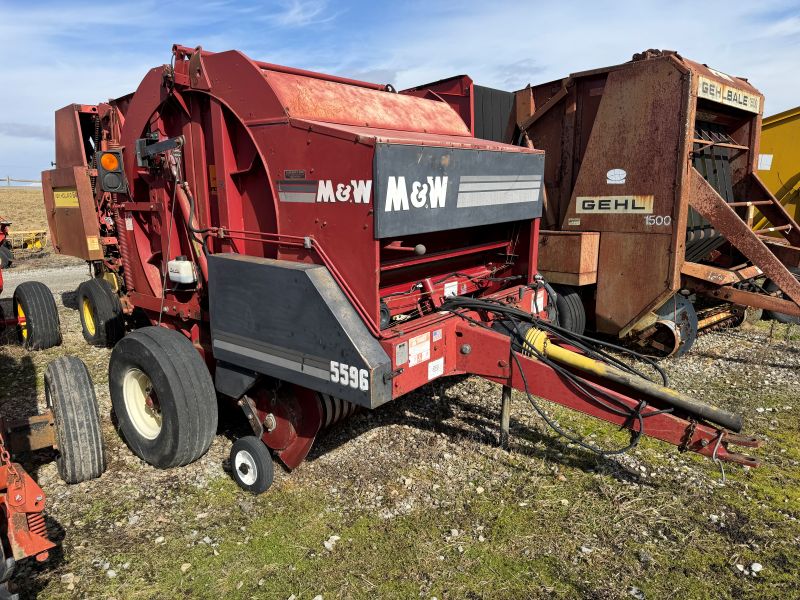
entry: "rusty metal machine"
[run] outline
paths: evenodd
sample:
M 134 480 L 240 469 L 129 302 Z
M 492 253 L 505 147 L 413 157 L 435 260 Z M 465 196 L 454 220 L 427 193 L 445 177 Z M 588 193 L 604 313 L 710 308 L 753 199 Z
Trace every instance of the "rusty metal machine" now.
M 443 376 L 474 374 L 502 384 L 501 440 L 507 437 L 512 388 L 523 391 L 534 409 L 557 431 L 586 449 L 606 453 L 553 421 L 536 396 L 630 429 L 630 448 L 643 433 L 715 459 L 755 466 L 756 459 L 728 451 L 728 443 L 754 447 L 758 441 L 740 434 L 741 417 L 681 395 L 606 352 L 607 347 L 556 327 L 551 321 L 550 290 L 537 268 L 544 152 L 475 138 L 457 113 L 445 103 L 398 94 L 390 87 L 255 61 L 236 51 L 216 53 L 175 45 L 169 64 L 151 69 L 133 94 L 98 105 L 70 105 L 56 112 L 56 168 L 43 173 L 43 187 L 54 248 L 89 260 L 97 276 L 78 290 L 86 340 L 113 347 L 108 374 L 111 396 L 120 432 L 133 452 L 156 467 L 167 468 L 189 463 L 205 453 L 218 427 L 218 397 L 239 405 L 252 433 L 234 442 L 230 460 L 234 478 L 245 489 L 258 493 L 268 488 L 274 476 L 270 449 L 288 469 L 300 465 L 321 429 L 360 408 L 374 409 Z
M 595 332 L 621 338 L 661 355 L 685 354 L 702 328 L 741 322 L 746 306 L 800 316 L 800 285 L 791 272 L 800 264 L 800 232 L 792 216 L 763 183 L 757 171 L 763 97 L 749 82 L 686 59 L 674 52 L 651 50 L 637 55 L 628 63 L 579 73 L 511 93 L 475 86 L 468 77 L 455 77 L 402 92 L 451 103 L 478 136 L 544 149 L 547 156 L 544 179 L 547 199 L 540 240 L 539 269 L 564 297 L 559 307 L 568 327 L 581 332 L 585 324 Z M 767 222 L 754 232 L 756 209 Z

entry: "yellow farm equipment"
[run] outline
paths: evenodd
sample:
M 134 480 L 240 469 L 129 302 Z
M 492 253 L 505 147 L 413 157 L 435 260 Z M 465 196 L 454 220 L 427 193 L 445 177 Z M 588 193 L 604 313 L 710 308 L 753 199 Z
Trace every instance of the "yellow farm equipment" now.
M 800 106 L 763 119 L 758 166 L 758 174 L 760 178 L 795 221 L 800 217 Z M 769 227 L 767 219 L 758 213 L 754 229 L 761 229 Z
M 33 230 L 29 231 L 8 231 L 7 236 L 12 248 L 16 251 L 20 250 L 35 251 L 43 249 L 47 246 L 48 240 L 48 234 L 47 230 Z

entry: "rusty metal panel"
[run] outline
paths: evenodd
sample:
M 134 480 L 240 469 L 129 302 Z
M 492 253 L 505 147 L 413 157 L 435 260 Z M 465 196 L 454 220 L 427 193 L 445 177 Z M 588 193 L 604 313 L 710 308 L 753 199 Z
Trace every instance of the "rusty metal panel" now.
M 44 414 L 12 420 L 4 420 L 2 424 L 10 450 L 15 456 L 21 453 L 56 446 L 55 422 L 52 413 L 48 411 Z
M 387 93 L 367 88 L 347 85 L 321 79 L 315 79 L 284 73 L 265 71 L 264 76 L 282 103 L 288 116 L 295 118 L 342 124 L 394 130 L 416 131 L 428 133 L 469 136 L 469 129 L 462 119 L 445 102 L 415 98 L 407 95 Z
M 644 315 L 677 291 L 679 282 L 672 283 L 669 262 L 671 251 L 671 237 L 667 234 L 615 232 L 605 232 L 601 234 L 597 283 L 596 312 L 596 327 L 599 332 L 623 336 Z
M 59 253 L 77 257 L 87 260 L 102 260 L 103 254 L 98 233 L 98 225 L 90 179 L 86 167 L 69 167 L 42 172 L 42 186 L 48 222 L 53 246 Z
M 551 273 L 557 272 L 578 274 L 596 273 L 598 261 L 600 236 L 600 232 L 577 232 L 541 231 L 539 242 L 539 271 Z
M 588 137 L 585 152 L 580 159 L 579 172 L 562 225 L 563 230 L 672 233 L 674 221 L 680 206 L 675 177 L 681 158 L 681 152 L 663 152 L 664 148 L 679 149 L 684 133 L 681 117 L 683 101 L 681 90 L 687 88 L 682 79 L 685 75 L 671 60 L 659 60 L 610 73 L 602 90 L 602 100 L 594 120 L 581 122 L 581 136 Z M 609 198 L 605 205 L 589 211 L 583 210 L 579 198 Z M 580 104 L 598 102 L 598 96 L 591 95 L 596 88 L 587 86 L 579 97 Z M 648 222 L 647 215 L 662 217 L 658 225 Z M 635 202 L 636 198 L 649 200 Z
M 55 138 L 56 146 L 55 153 L 56 164 L 60 167 L 68 167 L 80 165 L 87 166 L 85 153 L 81 135 L 80 118 L 81 105 L 72 104 L 55 112 Z

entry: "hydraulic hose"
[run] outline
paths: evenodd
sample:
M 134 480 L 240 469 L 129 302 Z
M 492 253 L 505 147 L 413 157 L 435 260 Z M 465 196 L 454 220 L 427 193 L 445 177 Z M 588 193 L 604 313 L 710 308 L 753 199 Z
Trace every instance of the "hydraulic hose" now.
M 630 374 L 614 366 L 601 362 L 559 346 L 551 341 L 545 332 L 531 326 L 525 334 L 525 346 L 522 353 L 529 356 L 533 355 L 531 348 L 557 362 L 597 376 L 638 391 L 686 413 L 739 433 L 743 426 L 742 416 L 728 412 L 717 407 L 696 401 L 674 390 Z

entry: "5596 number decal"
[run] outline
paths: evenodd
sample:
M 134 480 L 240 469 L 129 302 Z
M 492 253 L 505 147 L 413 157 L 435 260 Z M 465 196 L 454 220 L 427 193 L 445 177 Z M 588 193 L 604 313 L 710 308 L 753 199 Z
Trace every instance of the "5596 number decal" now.
M 369 372 L 365 369 L 359 369 L 355 366 L 348 365 L 337 361 L 330 361 L 330 378 L 331 382 L 365 392 L 369 390 Z

